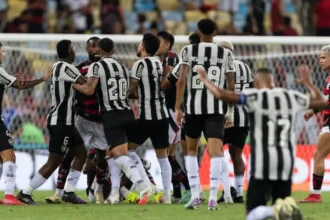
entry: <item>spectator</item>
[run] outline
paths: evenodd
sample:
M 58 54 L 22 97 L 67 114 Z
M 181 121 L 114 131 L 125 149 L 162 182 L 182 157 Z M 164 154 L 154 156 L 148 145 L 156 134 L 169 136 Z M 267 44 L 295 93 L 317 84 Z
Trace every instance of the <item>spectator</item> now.
M 219 10 L 221 10 L 230 14 L 231 23 L 234 23 L 235 17 L 236 12 L 238 11 L 239 1 L 240 0 L 218 0 L 218 6 Z
M 330 36 L 330 1 L 328 0 L 320 0 L 320 1 L 316 3 L 314 10 L 314 23 L 316 27 L 316 35 L 319 36 Z
M 5 9 L 1 9 L 0 14 L 0 33 L 7 33 L 8 31 L 9 23 L 7 19 L 7 8 L 3 8 Z
M 144 23 L 146 20 L 146 16 L 143 14 L 138 14 L 137 21 L 139 25 L 139 27 L 136 33 L 137 34 L 143 34 L 147 31 L 145 26 Z
M 151 32 L 155 34 L 165 29 L 164 19 L 163 18 L 160 11 L 158 9 L 157 14 L 157 16 L 155 20 L 151 22 L 151 24 L 149 28 Z
M 102 0 L 101 9 L 101 21 L 102 23 L 101 30 L 103 34 L 124 34 L 126 30 L 126 26 L 124 13 L 122 8 L 120 7 L 119 2 L 118 0 Z
M 183 6 L 184 10 L 188 11 L 189 10 L 198 10 L 201 4 L 201 1 L 199 0 L 181 0 L 181 2 Z
M 272 1 L 271 10 L 271 26 L 272 34 L 276 36 L 283 36 L 284 34 L 284 28 L 283 19 L 285 15 L 284 4 L 282 0 L 274 0 Z
M 285 16 L 284 19 L 284 36 L 298 36 L 298 34 L 296 30 L 291 26 L 291 18 L 289 16 Z
M 28 22 L 29 26 L 29 33 L 45 33 L 44 26 L 46 6 L 46 2 L 43 0 L 29 0 L 28 3 L 28 7 L 25 15 L 29 16 L 29 19 L 23 21 Z
M 72 16 L 73 26 L 74 26 L 75 32 L 81 34 L 85 32 L 87 28 L 87 15 L 90 11 L 89 10 L 89 0 L 66 0 L 65 3 L 68 7 L 69 11 L 70 12 Z

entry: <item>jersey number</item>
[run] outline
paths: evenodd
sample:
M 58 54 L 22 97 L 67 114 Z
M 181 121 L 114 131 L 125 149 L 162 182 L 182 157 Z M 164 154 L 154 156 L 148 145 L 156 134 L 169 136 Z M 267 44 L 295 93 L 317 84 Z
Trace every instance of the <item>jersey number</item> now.
M 248 89 L 250 85 L 248 84 L 243 84 L 241 87 L 241 84 L 235 84 L 235 92 L 237 93 L 241 93 L 239 92 L 246 90 L 244 89 Z
M 219 85 L 219 84 L 221 77 L 221 71 L 219 67 L 217 66 L 210 66 L 212 67 L 208 68 L 208 72 L 207 72 L 209 80 L 213 83 L 217 85 Z M 193 72 L 198 75 L 194 75 L 192 78 L 192 89 L 201 90 L 205 89 L 204 88 L 204 84 L 200 79 L 198 74 L 195 70 L 195 68 L 204 68 L 203 66 L 199 65 L 195 65 L 193 69 Z
M 279 119 L 275 122 L 271 120 L 270 119 L 267 123 L 268 129 L 268 135 L 269 133 L 268 140 L 268 146 L 277 146 L 276 142 L 280 141 L 279 146 L 282 147 L 287 147 L 288 139 L 291 126 L 291 123 L 289 119 L 283 118 L 281 119 Z M 278 136 L 279 137 L 279 141 L 278 138 Z
M 127 80 L 124 78 L 119 79 L 117 84 L 117 80 L 112 78 L 111 77 L 108 81 L 109 89 L 109 94 L 110 100 L 118 100 L 118 99 L 122 100 L 126 99 L 127 89 Z

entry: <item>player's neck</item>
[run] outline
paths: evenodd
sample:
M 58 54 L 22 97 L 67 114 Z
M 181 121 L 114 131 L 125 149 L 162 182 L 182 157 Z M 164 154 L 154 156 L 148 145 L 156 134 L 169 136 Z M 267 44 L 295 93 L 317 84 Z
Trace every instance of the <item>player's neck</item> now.
M 201 43 L 202 42 L 209 43 L 213 43 L 213 36 L 206 36 L 202 35 L 200 38 Z
M 59 59 L 59 61 L 60 61 L 66 62 L 72 64 L 73 63 L 71 59 L 69 58 L 65 59 Z
M 141 58 L 152 57 L 153 57 L 153 55 L 145 53 L 141 53 Z

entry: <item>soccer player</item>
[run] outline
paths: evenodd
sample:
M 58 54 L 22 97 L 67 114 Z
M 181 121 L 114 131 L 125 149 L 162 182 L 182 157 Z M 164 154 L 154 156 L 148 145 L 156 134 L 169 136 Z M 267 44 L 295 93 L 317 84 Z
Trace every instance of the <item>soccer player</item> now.
M 122 65 L 112 58 L 114 47 L 114 42 L 108 38 L 104 38 L 99 41 L 99 53 L 101 60 L 91 65 L 88 71 L 88 82 L 84 85 L 75 85 L 76 89 L 87 95 L 92 95 L 95 91 L 97 89 L 98 98 L 105 134 L 110 150 L 116 164 L 136 186 L 136 188 L 140 193 L 140 200 L 139 204 L 145 204 L 150 196 L 155 193 L 155 186 L 150 183 L 144 181 L 141 177 L 135 165 L 128 156 L 128 137 L 130 137 L 132 132 L 136 132 L 132 128 L 135 122 L 134 114 L 128 102 L 129 74 L 128 70 Z
M 5 185 L 5 196 L 3 201 L 0 201 L 0 204 L 13 205 L 25 205 L 15 198 L 14 195 L 16 176 L 16 164 L 15 166 L 16 159 L 13 145 L 14 141 L 10 133 L 5 125 L 3 120 L 0 120 L 0 137 L 1 141 L 0 154 L 0 179 L 3 173 Z M 50 67 L 42 78 L 30 81 L 23 81 L 9 74 L 0 66 L 0 103 L 2 103 L 5 88 L 12 87 L 21 90 L 31 88 L 45 81 L 50 77 L 52 72 Z M 4 55 L 3 46 L 0 42 L 0 64 L 2 64 Z M 0 116 L 2 113 L 2 108 L 0 105 Z
M 39 170 L 26 188 L 20 191 L 17 197 L 21 202 L 32 205 L 37 203 L 32 198 L 32 192 L 41 186 L 49 178 L 59 165 L 63 156 L 69 147 L 74 149 L 75 159 L 69 172 L 68 176 L 68 180 L 64 188 L 62 199 L 63 201 L 73 203 L 75 204 L 80 203 L 80 199 L 74 194 L 74 189 L 80 177 L 81 171 L 85 162 L 87 154 L 82 137 L 74 125 L 74 103 L 73 98 L 74 92 L 72 84 L 76 83 L 81 84 L 85 83 L 85 79 L 81 75 L 78 69 L 72 65 L 75 58 L 75 50 L 70 40 L 61 40 L 57 45 L 57 54 L 59 59 L 60 60 L 53 65 L 53 71 L 51 87 L 52 107 L 47 118 L 47 126 L 50 134 L 49 149 L 49 156 L 47 161 Z
M 229 191 L 236 191 L 234 196 L 232 192 L 233 199 L 235 203 L 244 203 L 243 195 L 244 177 L 245 165 L 242 156 L 242 151 L 244 147 L 246 139 L 248 135 L 249 131 L 249 116 L 245 106 L 241 105 L 235 105 L 233 111 L 234 112 L 228 112 L 229 116 L 227 117 L 233 117 L 233 123 L 230 127 L 225 129 L 224 136 L 224 145 L 229 143 L 229 152 L 233 163 L 235 178 L 235 189 Z M 235 92 L 238 93 L 242 92 L 245 89 L 253 87 L 253 75 L 248 65 L 243 62 L 239 60 L 234 59 L 234 63 L 236 71 L 234 76 L 235 82 Z M 234 54 L 234 48 L 233 44 L 229 41 L 222 41 L 217 44 L 220 46 L 228 49 Z M 225 176 L 223 179 L 226 181 L 229 174 L 228 168 L 221 174 Z M 217 201 L 222 203 L 224 200 L 224 195 Z M 226 183 L 222 185 L 229 187 L 230 185 Z M 223 166 L 227 167 L 226 163 L 223 164 Z
M 168 112 L 166 106 L 164 94 L 161 88 L 161 82 L 163 78 L 163 68 L 161 62 L 155 55 L 160 45 L 160 41 L 156 35 L 149 33 L 145 33 L 138 49 L 138 55 L 141 59 L 134 63 L 130 78 L 130 94 L 137 94 L 138 91 L 139 107 L 139 116 L 136 124 L 135 131 L 129 140 L 129 149 L 134 150 L 149 138 L 150 138 L 156 153 L 161 170 L 163 187 L 164 187 L 162 200 L 160 202 L 167 204 L 171 204 L 171 183 L 172 171 L 170 163 L 168 159 L 169 135 L 169 129 Z M 141 177 L 147 182 L 149 180 L 143 167 L 139 157 L 132 155 L 131 157 L 135 162 L 139 170 Z
M 324 109 L 320 109 L 319 111 L 323 110 L 324 119 L 324 123 L 318 140 L 313 162 L 314 162 L 313 179 L 313 192 L 304 199 L 300 200 L 300 202 L 305 203 L 318 203 L 322 202 L 321 193 L 322 184 L 324 176 L 324 162 L 325 158 L 329 155 L 330 151 L 329 142 L 330 144 L 330 75 L 326 79 L 326 83 L 323 92 L 325 96 L 327 101 L 327 105 Z M 321 68 L 329 74 L 330 72 L 330 44 L 321 48 L 320 57 L 320 61 L 319 61 Z M 307 122 L 312 116 L 318 112 L 316 109 L 310 109 L 304 116 Z
M 234 83 L 233 74 L 235 70 L 233 60 L 232 53 L 227 49 L 220 47 L 213 43 L 213 37 L 216 32 L 216 23 L 210 19 L 203 19 L 198 22 L 198 32 L 201 43 L 185 46 L 182 50 L 180 56 L 181 71 L 179 79 L 177 83 L 177 93 L 175 109 L 177 123 L 182 124 L 183 114 L 181 107 L 183 96 L 185 94 L 184 101 L 185 99 L 185 132 L 188 149 L 188 155 L 186 159 L 186 167 L 192 194 L 191 199 L 185 206 L 186 209 L 197 209 L 200 204 L 200 200 L 199 196 L 200 190 L 200 185 L 197 156 L 200 137 L 202 131 L 207 139 L 208 145 L 208 151 L 211 158 L 210 164 L 210 195 L 208 205 L 209 210 L 218 210 L 217 199 L 217 193 L 223 164 L 226 163 L 223 153 L 223 142 L 225 117 L 224 116 L 227 111 L 227 104 L 214 98 L 211 93 L 207 91 L 203 84 L 200 80 L 196 71 L 196 67 L 204 67 L 208 72 L 209 76 L 216 85 L 223 88 L 227 80 L 228 89 L 234 90 Z M 233 202 L 230 194 L 224 200 L 229 203 Z
M 169 88 L 165 89 L 165 100 L 166 105 L 169 115 L 169 154 L 168 158 L 170 162 L 172 169 L 172 177 L 173 193 L 172 202 L 177 203 L 177 202 L 184 203 L 188 202 L 191 196 L 189 183 L 186 175 L 182 169 L 180 165 L 175 158 L 177 145 L 180 141 L 181 137 L 181 130 L 180 126 L 176 124 L 175 119 L 175 114 L 174 110 L 176 94 L 176 89 L 175 84 L 173 86 L 169 86 Z M 160 46 L 157 52 L 158 57 L 159 56 L 162 63 L 164 72 L 162 77 L 166 78 L 171 70 L 178 64 L 178 56 L 171 50 L 174 43 L 174 36 L 166 31 L 161 31 L 157 33 L 157 35 L 160 41 Z M 181 182 L 185 188 L 185 192 L 182 199 L 181 190 Z M 163 83 L 167 80 L 162 80 Z
M 247 220 L 258 220 L 274 217 L 277 219 L 302 219 L 299 209 L 294 200 L 290 197 L 291 193 L 292 177 L 295 158 L 295 140 L 294 127 L 298 112 L 310 108 L 317 109 L 325 107 L 326 104 L 321 93 L 318 89 L 312 82 L 311 72 L 306 65 L 299 67 L 300 78 L 295 81 L 309 90 L 311 98 L 299 92 L 282 88 L 274 88 L 274 81 L 272 72 L 266 68 L 258 69 L 255 74 L 254 89 L 250 89 L 244 90 L 239 94 L 221 89 L 208 79 L 209 77 L 203 68 L 199 68 L 195 71 L 199 72 L 200 79 L 215 97 L 229 103 L 245 105 L 250 117 L 251 129 L 251 169 L 249 185 L 247 196 Z M 274 207 L 267 207 L 266 204 L 270 196 L 273 198 L 273 205 L 277 199 L 279 199 Z

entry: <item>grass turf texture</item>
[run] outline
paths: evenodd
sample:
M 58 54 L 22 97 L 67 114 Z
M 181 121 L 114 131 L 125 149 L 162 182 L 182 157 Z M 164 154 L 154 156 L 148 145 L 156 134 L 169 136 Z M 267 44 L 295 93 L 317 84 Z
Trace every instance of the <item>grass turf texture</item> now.
M 183 205 L 179 204 L 166 205 L 152 204 L 141 206 L 133 204 L 103 205 L 90 204 L 86 205 L 56 204 L 46 204 L 44 198 L 53 194 L 53 192 L 47 191 L 38 191 L 34 193 L 33 199 L 41 204 L 33 206 L 10 206 L 0 205 L 0 219 L 21 220 L 72 220 L 111 219 L 115 220 L 118 219 L 122 220 L 131 219 L 156 220 L 187 220 L 196 219 L 209 220 L 213 219 L 240 220 L 245 219 L 245 205 L 237 204 L 232 204 L 228 205 L 224 204 L 219 205 L 220 211 L 207 211 L 207 204 L 203 204 L 199 210 L 184 210 Z M 299 204 L 304 216 L 304 220 L 319 220 L 330 219 L 329 205 L 330 197 L 330 193 L 323 193 L 322 197 L 324 202 L 320 204 Z M 309 193 L 294 193 L 293 195 L 296 200 L 304 198 Z M 76 193 L 87 201 L 86 194 L 82 191 Z

